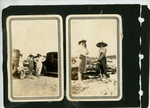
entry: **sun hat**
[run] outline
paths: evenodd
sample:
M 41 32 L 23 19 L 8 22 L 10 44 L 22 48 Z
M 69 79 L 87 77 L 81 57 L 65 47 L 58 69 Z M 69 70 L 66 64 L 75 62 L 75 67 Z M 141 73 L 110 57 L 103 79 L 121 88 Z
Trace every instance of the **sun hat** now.
M 99 47 L 103 44 L 104 47 L 109 46 L 107 44 L 102 41 L 102 42 L 97 43 L 96 46 Z
M 87 43 L 86 42 L 86 40 L 84 40 L 83 38 L 79 40 L 78 43 L 79 45 L 83 42 Z
M 37 54 L 37 57 L 42 56 L 39 54 Z
M 34 56 L 30 53 L 29 57 L 33 57 Z

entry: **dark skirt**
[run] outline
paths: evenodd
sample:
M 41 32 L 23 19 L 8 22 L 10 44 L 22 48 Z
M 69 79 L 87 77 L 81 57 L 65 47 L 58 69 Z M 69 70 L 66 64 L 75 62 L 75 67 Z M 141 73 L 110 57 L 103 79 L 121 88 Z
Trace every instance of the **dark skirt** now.
M 106 71 L 106 57 L 105 56 L 100 60 L 99 60 L 96 66 L 96 72 L 100 72 L 101 70 L 101 74 L 107 74 Z
M 84 73 L 85 69 L 86 65 L 85 67 L 86 60 L 86 56 L 82 55 L 80 55 L 80 61 L 79 65 L 78 72 L 83 73 Z
M 30 61 L 29 64 L 29 73 L 32 74 L 34 66 L 34 62 L 32 61 Z

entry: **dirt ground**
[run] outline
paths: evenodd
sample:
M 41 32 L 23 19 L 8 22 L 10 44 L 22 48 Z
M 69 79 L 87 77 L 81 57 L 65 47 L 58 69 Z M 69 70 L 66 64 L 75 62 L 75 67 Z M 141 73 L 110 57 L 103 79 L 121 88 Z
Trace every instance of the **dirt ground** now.
M 78 83 L 78 80 L 72 80 L 72 95 L 75 96 L 113 96 L 117 95 L 117 85 L 116 76 L 117 78 L 116 74 L 112 74 L 111 73 L 110 78 L 101 78 L 97 76 L 94 76 L 88 75 L 89 78 L 85 80 L 84 79 L 82 85 L 79 81 Z
M 58 94 L 58 77 L 55 75 L 49 75 L 49 74 L 45 76 L 44 75 L 39 77 L 39 78 L 33 75 L 32 77 L 28 77 L 22 80 L 22 79 L 17 78 L 13 79 L 13 84 L 14 96 L 57 96 Z

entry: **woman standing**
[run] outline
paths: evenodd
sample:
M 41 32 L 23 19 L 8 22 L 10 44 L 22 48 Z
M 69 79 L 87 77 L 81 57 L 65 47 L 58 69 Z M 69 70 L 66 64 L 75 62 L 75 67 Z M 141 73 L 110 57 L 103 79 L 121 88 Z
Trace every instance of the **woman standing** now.
M 42 62 L 46 61 L 44 60 L 46 59 L 39 54 L 37 54 L 37 56 L 35 60 L 36 64 L 36 75 L 38 78 L 41 73 L 42 67 L 43 66 Z
M 27 60 L 29 63 L 29 75 L 32 76 L 34 65 L 34 56 L 31 54 L 30 54 L 27 59 Z
M 85 67 L 86 61 L 86 55 L 89 53 L 86 47 L 86 40 L 83 39 L 78 42 L 79 46 L 77 50 L 78 57 L 79 61 L 78 76 L 78 81 L 81 82 L 82 82 L 82 75 L 85 71 L 85 69 L 86 65 Z
M 107 64 L 106 59 L 106 53 L 107 51 L 105 47 L 107 46 L 107 44 L 103 42 L 100 42 L 95 45 L 98 47 L 99 47 L 98 53 L 97 66 L 97 68 L 98 66 L 100 70 L 101 68 L 101 72 L 102 76 L 106 75 L 104 76 L 108 77 L 110 76 L 107 74 L 106 68 Z M 98 71 L 100 71 L 99 69 Z
M 17 68 L 18 69 L 19 77 L 22 79 L 24 79 L 25 76 L 24 69 L 22 56 L 24 55 L 20 54 L 19 57 L 19 64 Z

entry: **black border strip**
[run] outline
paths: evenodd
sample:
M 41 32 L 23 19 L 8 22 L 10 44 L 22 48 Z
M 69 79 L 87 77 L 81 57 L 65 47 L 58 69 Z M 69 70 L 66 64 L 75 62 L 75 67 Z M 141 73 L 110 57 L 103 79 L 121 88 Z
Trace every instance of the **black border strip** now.
M 141 69 L 141 88 L 143 92 L 143 95 L 141 97 L 141 107 L 143 108 L 147 108 L 149 104 L 149 77 L 150 73 L 149 75 L 150 65 L 150 60 L 149 55 L 150 57 L 149 53 L 150 55 L 150 43 L 149 45 L 150 41 L 150 10 L 146 7 L 148 6 L 143 6 L 141 7 L 142 9 L 141 17 L 144 18 L 144 22 L 142 24 L 140 33 L 142 41 L 141 46 L 141 54 L 145 55 L 144 56 L 144 57 L 141 61 L 142 64 Z

